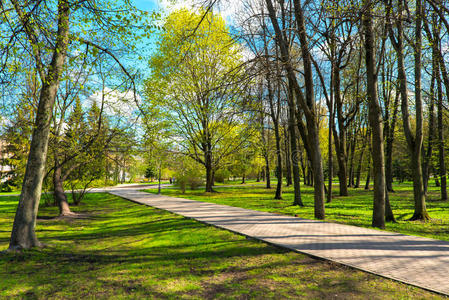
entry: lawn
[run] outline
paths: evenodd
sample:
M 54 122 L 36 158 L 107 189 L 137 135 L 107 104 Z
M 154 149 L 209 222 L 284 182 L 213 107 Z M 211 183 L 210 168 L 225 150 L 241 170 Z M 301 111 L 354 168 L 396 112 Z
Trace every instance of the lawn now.
M 57 207 L 41 207 L 37 227 L 38 237 L 49 246 L 41 250 L 31 250 L 18 254 L 0 253 L 0 298 L 62 299 L 67 298 L 105 298 L 224 299 L 277 299 L 298 298 L 305 299 L 439 299 L 439 296 L 426 291 L 345 267 L 313 259 L 303 255 L 276 248 L 244 237 L 166 212 L 129 202 L 108 194 L 88 194 L 82 206 L 72 208 L 81 214 L 79 218 L 53 218 L 57 213 Z M 0 197 L 0 249 L 7 249 L 17 197 Z
M 293 198 L 293 187 L 284 187 L 283 200 L 274 200 L 274 194 L 276 182 L 272 182 L 272 189 L 267 189 L 262 186 L 244 185 L 237 185 L 230 187 L 215 187 L 216 193 L 205 193 L 200 189 L 192 191 L 188 189 L 184 195 L 179 189 L 173 188 L 164 189 L 162 193 L 166 195 L 251 209 L 285 214 L 310 219 L 314 219 L 313 196 L 313 188 L 301 185 L 302 197 L 305 207 L 292 206 Z M 439 201 L 439 189 L 430 185 L 427 202 L 427 208 L 432 220 L 426 223 L 406 221 L 413 215 L 413 196 L 411 183 L 403 183 L 394 185 L 395 192 L 390 194 L 391 205 L 398 222 L 386 224 L 386 230 L 391 231 L 449 241 L 449 201 Z M 331 203 L 326 203 L 326 221 L 335 222 L 366 227 L 371 227 L 373 199 L 372 191 L 367 191 L 362 188 L 356 189 L 349 189 L 349 197 L 338 197 L 338 187 L 334 185 L 334 196 Z M 147 190 L 153 193 L 157 191 Z

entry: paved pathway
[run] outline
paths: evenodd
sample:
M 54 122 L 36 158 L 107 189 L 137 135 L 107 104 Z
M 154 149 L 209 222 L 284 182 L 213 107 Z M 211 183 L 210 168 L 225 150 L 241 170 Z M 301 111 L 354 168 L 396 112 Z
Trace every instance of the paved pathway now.
M 449 242 L 405 235 L 346 225 L 310 220 L 222 205 L 164 196 L 160 196 L 125 188 L 108 191 L 113 194 L 139 203 L 165 210 L 206 223 L 296 251 L 336 262 L 427 289 L 444 294 L 449 295 Z

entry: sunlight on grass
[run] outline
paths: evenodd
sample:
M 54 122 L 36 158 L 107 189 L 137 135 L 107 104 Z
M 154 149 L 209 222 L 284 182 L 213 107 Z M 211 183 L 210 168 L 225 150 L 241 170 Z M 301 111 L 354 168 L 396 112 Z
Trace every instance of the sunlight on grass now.
M 180 190 L 175 188 L 165 189 L 161 192 L 165 195 L 221 204 L 262 211 L 280 213 L 308 219 L 314 219 L 313 196 L 313 187 L 301 186 L 302 197 L 305 207 L 292 206 L 293 198 L 293 187 L 283 187 L 283 200 L 274 200 L 274 188 L 268 189 L 262 186 L 240 185 L 230 187 L 216 187 L 217 193 L 205 193 L 201 190 L 188 190 L 183 195 Z M 386 230 L 407 234 L 445 240 L 449 241 L 449 201 L 443 202 L 438 200 L 439 194 L 439 189 L 433 186 L 429 186 L 427 208 L 432 220 L 426 223 L 406 221 L 413 215 L 413 200 L 412 187 L 409 182 L 394 186 L 395 192 L 390 194 L 391 205 L 398 222 L 386 224 Z M 349 189 L 349 197 L 338 197 L 338 186 L 334 186 L 334 197 L 331 203 L 326 203 L 326 220 L 346 224 L 365 227 L 371 227 L 372 215 L 372 191 L 367 191 L 363 189 Z
M 327 298 L 392 299 L 439 299 L 438 295 L 362 272 L 314 259 L 247 239 L 241 236 L 166 212 L 129 202 L 108 194 L 89 194 L 83 204 L 72 209 L 82 214 L 83 218 L 52 218 L 57 215 L 57 207 L 42 207 L 39 213 L 37 233 L 41 241 L 48 244 L 48 248 L 26 251 L 19 254 L 0 254 L 0 298 L 35 298 L 40 299 L 83 298 L 105 298 L 220 299 L 253 298 L 263 299 L 298 298 L 320 299 Z M 14 214 L 18 197 L 1 197 L 0 202 L 0 248 L 7 248 Z M 220 199 L 223 194 L 212 194 L 210 198 Z M 261 194 L 254 190 L 254 197 Z

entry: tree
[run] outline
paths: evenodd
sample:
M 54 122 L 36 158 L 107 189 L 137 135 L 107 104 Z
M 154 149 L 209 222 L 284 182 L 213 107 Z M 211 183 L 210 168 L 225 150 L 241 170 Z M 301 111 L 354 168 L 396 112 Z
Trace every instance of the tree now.
M 373 18 L 373 9 L 374 3 L 370 0 L 363 0 L 363 18 L 362 23 L 364 39 L 366 70 L 367 94 L 369 106 L 369 121 L 371 129 L 372 141 L 371 145 L 372 149 L 373 168 L 374 178 L 374 198 L 372 227 L 385 228 L 385 196 L 386 191 L 384 163 L 383 130 L 381 113 L 381 109 L 379 104 L 377 92 L 377 77 L 374 41 Z
M 51 124 L 52 113 L 62 74 L 65 67 L 70 41 L 71 47 L 75 48 L 82 44 L 86 46 L 87 53 L 90 49 L 98 55 L 99 51 L 108 53 L 115 61 L 119 62 L 110 50 L 96 43 L 94 36 L 106 29 L 112 37 L 112 41 L 122 38 L 123 43 L 130 45 L 128 37 L 135 36 L 130 28 L 126 28 L 131 20 L 123 16 L 123 5 L 114 5 L 108 1 L 99 3 L 90 0 L 74 2 L 66 0 L 51 1 L 30 1 L 23 3 L 16 0 L 10 0 L 1 2 L 0 13 L 2 20 L 6 19 L 5 26 L 1 28 L 8 31 L 10 43 L 15 45 L 0 49 L 2 56 L 10 54 L 10 50 L 22 47 L 24 53 L 31 53 L 36 70 L 39 75 L 41 83 L 39 98 L 26 169 L 12 231 L 9 249 L 11 250 L 41 246 L 36 236 L 35 227 L 46 163 Z M 133 20 L 140 21 L 139 13 L 126 2 Z M 82 24 L 86 24 L 89 30 L 85 30 Z M 1 72 L 8 72 L 7 68 L 2 68 Z M 121 65 L 122 69 L 129 75 L 125 68 Z
M 309 41 L 306 33 L 304 15 L 300 1 L 294 1 L 293 10 L 295 18 L 295 25 L 299 37 L 302 62 L 304 67 L 305 94 L 300 85 L 291 61 L 291 56 L 289 47 L 285 36 L 282 32 L 276 15 L 276 11 L 271 0 L 266 0 L 266 3 L 271 23 L 275 32 L 276 39 L 280 52 L 280 59 L 285 68 L 287 75 L 289 84 L 292 89 L 292 95 L 297 99 L 298 114 L 304 114 L 307 123 L 302 127 L 302 118 L 296 118 L 297 124 L 305 145 L 309 147 L 308 155 L 311 160 L 314 179 L 314 191 L 315 217 L 319 219 L 324 219 L 325 215 L 324 202 L 324 179 L 320 146 L 319 141 L 318 119 L 315 105 L 314 86 L 311 55 L 309 49 Z
M 415 207 L 415 212 L 410 220 L 428 220 L 429 216 L 426 209 L 423 177 L 422 162 L 423 130 L 423 109 L 421 91 L 421 82 L 422 28 L 422 6 L 420 0 L 416 1 L 415 31 L 416 41 L 413 46 L 414 53 L 415 97 L 415 105 L 416 123 L 414 133 L 410 122 L 409 104 L 408 100 L 407 77 L 405 68 L 404 53 L 404 33 L 402 13 L 404 8 L 404 4 L 402 0 L 398 0 L 398 15 L 395 20 L 397 31 L 397 37 L 390 26 L 390 40 L 396 51 L 397 57 L 398 79 L 400 88 L 401 100 L 402 120 L 406 139 L 410 156 L 410 161 L 413 172 L 413 183 Z
M 182 148 L 182 152 L 204 166 L 206 173 L 206 192 L 213 192 L 213 174 L 220 166 L 223 159 L 235 152 L 242 146 L 246 137 L 252 134 L 247 125 L 249 120 L 243 115 L 245 93 L 244 89 L 246 82 L 241 64 L 241 58 L 239 46 L 233 41 L 221 17 L 210 12 L 197 14 L 184 9 L 170 14 L 165 21 L 164 30 L 157 45 L 157 51 L 150 59 L 151 74 L 146 83 L 146 96 L 149 102 L 148 106 L 159 107 L 164 112 L 176 143 Z M 200 22 L 203 14 L 204 20 Z

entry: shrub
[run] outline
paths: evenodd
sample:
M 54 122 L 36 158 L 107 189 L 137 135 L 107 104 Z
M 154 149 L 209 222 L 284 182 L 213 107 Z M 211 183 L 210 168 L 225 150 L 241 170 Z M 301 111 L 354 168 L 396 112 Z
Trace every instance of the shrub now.
M 191 169 L 181 173 L 177 173 L 175 177 L 176 181 L 175 184 L 180 187 L 182 193 L 185 193 L 186 187 L 189 186 L 191 190 L 194 190 L 204 184 L 203 178 L 198 170 Z

